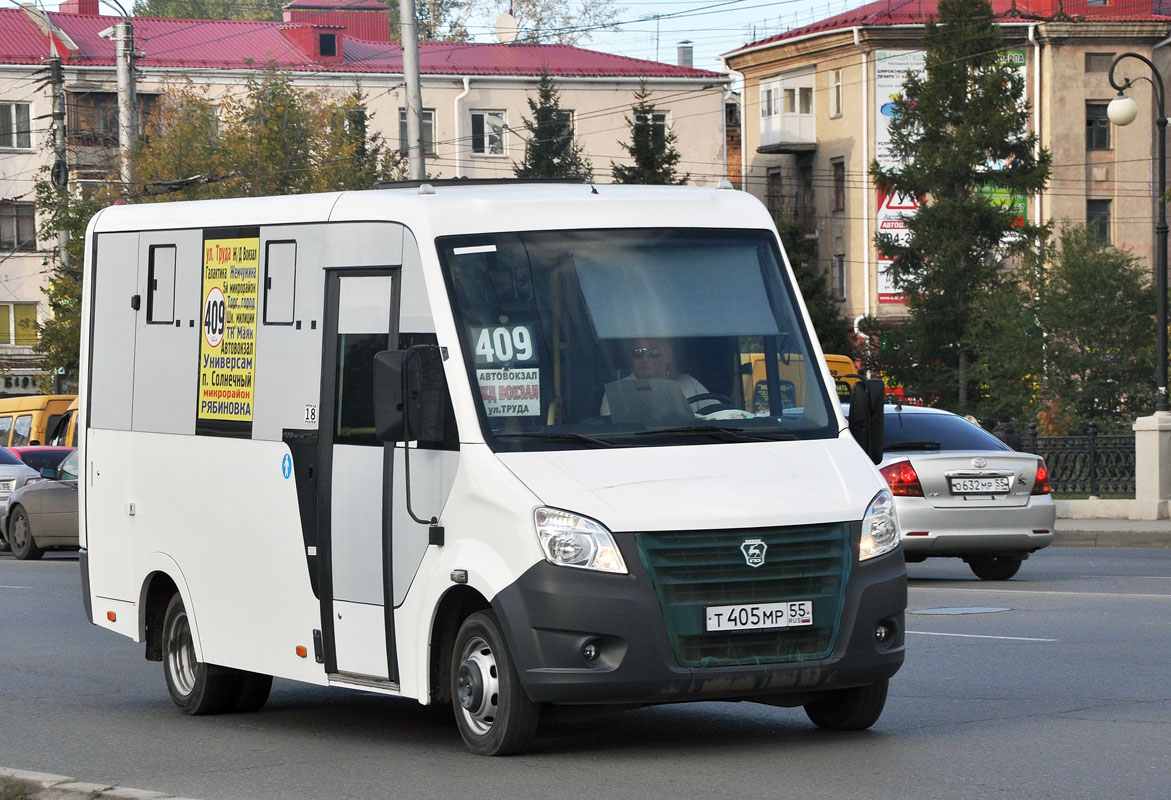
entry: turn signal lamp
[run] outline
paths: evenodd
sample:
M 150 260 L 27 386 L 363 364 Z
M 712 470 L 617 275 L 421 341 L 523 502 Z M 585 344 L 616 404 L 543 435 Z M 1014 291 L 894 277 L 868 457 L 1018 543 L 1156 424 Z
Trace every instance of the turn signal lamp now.
M 913 497 L 920 497 L 924 495 L 917 473 L 909 461 L 900 461 L 884 467 L 880 471 L 890 487 L 892 494 L 896 496 Z
M 1031 495 L 1043 495 L 1051 493 L 1051 489 L 1048 471 L 1043 460 L 1038 459 L 1037 468 L 1033 487 L 1031 491 Z

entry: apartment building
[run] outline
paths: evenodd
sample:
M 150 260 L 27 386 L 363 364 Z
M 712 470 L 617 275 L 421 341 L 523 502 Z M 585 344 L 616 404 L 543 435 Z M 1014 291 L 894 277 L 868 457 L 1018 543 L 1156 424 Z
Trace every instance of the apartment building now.
M 510 178 L 524 155 L 528 106 L 543 68 L 554 77 L 562 105 L 600 183 L 610 181 L 610 162 L 629 163 L 623 149 L 634 91 L 645 84 L 657 109 L 653 123 L 676 132 L 681 172 L 689 172 L 694 183 L 711 185 L 727 176 L 725 101 L 731 79 L 725 74 L 559 45 L 422 42 L 420 53 L 426 171 L 431 177 Z M 38 169 L 52 163 L 51 90 L 46 81 L 46 60 L 54 48 L 63 60 L 69 180 L 75 186 L 105 178 L 117 147 L 118 131 L 115 43 L 108 30 L 117 18 L 100 15 L 98 0 L 67 0 L 55 14 L 0 8 L 0 389 L 0 393 L 36 391 L 35 322 L 46 314 L 42 289 L 55 261 L 55 241 L 38 240 L 33 188 Z M 133 18 L 139 115 L 145 118 L 166 88 L 188 81 L 207 88 L 213 99 L 242 91 L 247 79 L 268 63 L 288 72 L 300 88 L 347 92 L 360 82 L 378 132 L 405 152 L 405 95 L 401 45 L 392 39 L 388 7 L 374 0 L 296 0 L 286 5 L 283 23 L 266 22 Z
M 820 263 L 850 318 L 906 316 L 904 299 L 885 275 L 885 262 L 873 243 L 876 230 L 898 234 L 903 216 L 915 212 L 915 200 L 882 195 L 868 174 L 872 160 L 890 165 L 888 127 L 891 95 L 899 94 L 906 72 L 923 70 L 922 40 L 926 21 L 937 15 L 937 0 L 878 0 L 857 9 L 747 45 L 724 56 L 727 67 L 744 77 L 744 186 L 776 211 L 801 219 L 807 236 L 816 237 Z M 1052 179 L 1043 194 L 1013 200 L 1019 211 L 1033 221 L 1090 223 L 1100 237 L 1150 262 L 1153 241 L 1156 113 L 1149 82 L 1140 81 L 1127 93 L 1139 102 L 1139 120 L 1125 128 L 1110 126 L 1105 107 L 1116 94 L 1107 77 L 1115 55 L 1133 51 L 1153 60 L 1163 75 L 1170 61 L 1171 11 L 1155 0 L 996 0 L 992 4 L 1006 43 L 1005 56 L 1022 71 L 1031 108 L 1030 127 L 1053 156 Z M 1119 75 L 1150 77 L 1150 69 L 1134 59 L 1121 64 Z

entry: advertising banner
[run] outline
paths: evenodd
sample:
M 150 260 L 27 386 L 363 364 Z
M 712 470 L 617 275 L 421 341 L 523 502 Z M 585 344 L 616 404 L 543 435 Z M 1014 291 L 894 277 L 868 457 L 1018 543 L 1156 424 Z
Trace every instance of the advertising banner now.
M 199 358 L 199 392 L 196 421 L 197 433 L 250 435 L 253 415 L 259 276 L 259 240 L 258 229 L 205 232 L 202 284 L 202 330 Z

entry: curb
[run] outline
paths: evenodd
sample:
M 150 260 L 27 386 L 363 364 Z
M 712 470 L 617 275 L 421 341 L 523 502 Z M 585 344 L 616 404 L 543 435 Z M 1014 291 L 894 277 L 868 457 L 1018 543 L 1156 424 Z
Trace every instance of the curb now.
M 1078 529 L 1064 530 L 1055 530 L 1053 546 L 1131 548 L 1147 548 L 1164 549 L 1171 548 L 1171 532 L 1159 531 L 1131 531 Z
M 0 790 L 10 787 L 23 788 L 29 800 L 191 800 L 160 792 L 119 786 L 79 782 L 70 777 L 0 767 Z

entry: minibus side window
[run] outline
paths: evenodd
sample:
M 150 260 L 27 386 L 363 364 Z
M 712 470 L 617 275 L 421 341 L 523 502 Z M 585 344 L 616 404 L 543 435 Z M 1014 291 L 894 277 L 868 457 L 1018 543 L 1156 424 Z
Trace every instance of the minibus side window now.
M 21 415 L 16 418 L 13 427 L 11 446 L 21 446 L 29 444 L 32 420 L 32 415 Z
M 371 366 L 377 353 L 386 349 L 387 337 L 385 333 L 355 333 L 339 335 L 336 428 L 334 432 L 334 444 L 383 446 L 375 434 L 373 403 L 373 374 Z
M 5 417 L 0 417 L 0 446 L 5 446 L 9 445 L 9 437 L 12 425 L 13 418 L 10 415 Z
M 172 245 L 150 246 L 147 293 L 147 324 L 174 324 L 176 259 L 176 246 Z

